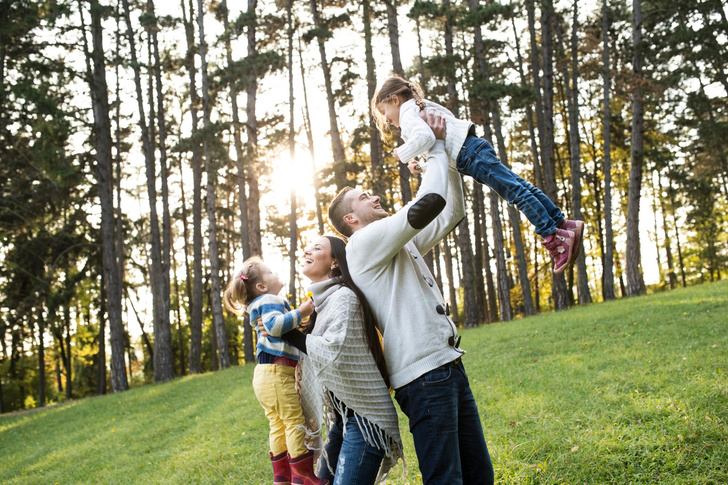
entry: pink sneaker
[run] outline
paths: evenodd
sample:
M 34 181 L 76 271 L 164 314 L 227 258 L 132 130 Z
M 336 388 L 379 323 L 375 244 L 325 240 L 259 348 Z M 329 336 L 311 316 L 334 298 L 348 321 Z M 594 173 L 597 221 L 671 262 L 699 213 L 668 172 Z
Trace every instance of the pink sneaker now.
M 584 227 L 584 222 L 577 220 L 572 220 L 564 219 L 562 223 L 558 228 L 570 231 L 574 233 L 574 243 L 572 249 L 573 252 L 572 261 L 575 261 L 579 254 L 581 250 Z
M 574 251 L 575 235 L 573 231 L 557 228 L 555 233 L 548 236 L 541 244 L 549 250 L 554 261 L 554 265 L 553 272 L 557 274 L 563 272 L 573 260 Z

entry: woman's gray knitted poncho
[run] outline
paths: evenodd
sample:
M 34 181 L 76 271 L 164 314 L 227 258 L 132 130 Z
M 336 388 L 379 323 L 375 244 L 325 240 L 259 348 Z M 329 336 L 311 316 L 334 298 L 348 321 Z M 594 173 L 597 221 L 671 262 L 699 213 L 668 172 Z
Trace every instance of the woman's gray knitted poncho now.
M 345 424 L 347 410 L 353 411 L 365 440 L 371 445 L 384 449 L 385 455 L 377 481 L 382 480 L 402 455 L 402 445 L 398 425 L 397 413 L 388 390 L 365 340 L 363 313 L 358 299 L 351 289 L 341 285 L 340 277 L 311 285 L 308 289 L 312 294 L 317 314 L 315 329 L 306 338 L 307 355 L 301 354 L 300 364 L 300 389 L 301 405 L 306 419 L 307 445 L 312 449 L 321 449 L 321 431 L 324 404 L 329 412 L 340 413 Z M 335 467 L 336 463 L 329 463 L 330 468 Z M 329 392 L 336 398 L 331 399 Z

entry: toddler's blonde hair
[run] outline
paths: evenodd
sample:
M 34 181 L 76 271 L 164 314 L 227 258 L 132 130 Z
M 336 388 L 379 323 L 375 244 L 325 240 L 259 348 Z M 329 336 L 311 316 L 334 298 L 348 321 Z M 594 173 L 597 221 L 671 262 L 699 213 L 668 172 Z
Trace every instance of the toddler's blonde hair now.
M 256 298 L 260 296 L 260 292 L 256 290 L 256 284 L 260 281 L 261 277 L 260 267 L 264 260 L 257 256 L 253 256 L 245 261 L 241 270 L 238 271 L 228 284 L 223 295 L 223 303 L 227 309 L 240 316 L 245 312 L 245 308 Z

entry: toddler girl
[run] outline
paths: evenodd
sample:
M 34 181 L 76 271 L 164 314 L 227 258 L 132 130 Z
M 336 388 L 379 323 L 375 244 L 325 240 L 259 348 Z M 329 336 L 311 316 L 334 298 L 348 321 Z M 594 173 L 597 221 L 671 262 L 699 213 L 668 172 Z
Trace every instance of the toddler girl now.
M 542 243 L 549 251 L 554 260 L 554 273 L 562 273 L 579 255 L 584 226 L 583 222 L 566 219 L 560 210 L 542 191 L 525 181 L 500 162 L 490 142 L 475 136 L 473 122 L 458 119 L 445 107 L 425 99 L 423 91 L 417 83 L 411 83 L 395 75 L 386 80 L 371 100 L 371 111 L 381 133 L 385 132 L 387 123 L 400 127 L 402 139 L 406 142 L 395 149 L 394 157 L 407 164 L 413 173 L 419 172 L 421 163 L 413 159 L 430 149 L 435 141 L 435 136 L 427 124 L 420 116 L 420 111 L 433 110 L 446 118 L 446 133 L 445 146 L 450 162 L 460 173 L 471 176 L 477 181 L 490 187 L 501 197 L 518 208 L 535 227 L 536 232 L 544 239 Z
M 304 419 L 295 387 L 295 369 L 299 357 L 298 350 L 281 339 L 280 335 L 296 328 L 302 320 L 312 314 L 314 308 L 312 300 L 308 300 L 297 309 L 293 310 L 288 302 L 277 295 L 284 286 L 277 274 L 257 256 L 245 261 L 242 268 L 229 283 L 224 293 L 224 305 L 239 316 L 247 310 L 250 316 L 251 325 L 256 326 L 256 321 L 260 320 L 267 330 L 267 336 L 258 335 L 256 352 L 258 364 L 254 370 L 253 389 L 270 423 L 270 455 L 274 471 L 274 484 L 280 485 L 293 483 L 311 485 L 327 485 L 329 481 L 317 479 L 313 470 L 313 452 L 308 450 L 304 443 Z

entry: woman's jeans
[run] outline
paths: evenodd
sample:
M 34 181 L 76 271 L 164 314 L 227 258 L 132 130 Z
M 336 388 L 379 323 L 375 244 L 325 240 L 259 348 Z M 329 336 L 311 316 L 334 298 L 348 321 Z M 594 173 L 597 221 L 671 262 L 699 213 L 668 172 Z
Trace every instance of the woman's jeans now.
M 556 205 L 540 190 L 524 180 L 507 167 L 498 159 L 492 146 L 487 140 L 472 135 L 467 137 L 457 157 L 457 168 L 460 173 L 471 176 L 477 181 L 488 186 L 511 205 L 515 205 L 535 227 L 536 233 L 543 238 L 553 234 L 564 219 L 564 215 Z
M 338 413 L 336 421 L 329 431 L 323 454 L 319 460 L 317 470 L 318 478 L 327 479 L 333 485 L 374 485 L 384 454 L 383 450 L 366 443 L 354 416 L 346 420 L 346 436 L 343 435 L 343 422 Z M 328 461 L 335 473 L 332 475 L 327 466 L 324 455 L 328 456 Z
M 408 416 L 424 485 L 446 484 L 451 485 L 492 485 L 494 481 L 494 470 L 484 437 L 477 406 L 462 363 L 458 360 L 437 368 L 396 390 L 395 397 L 404 413 Z

